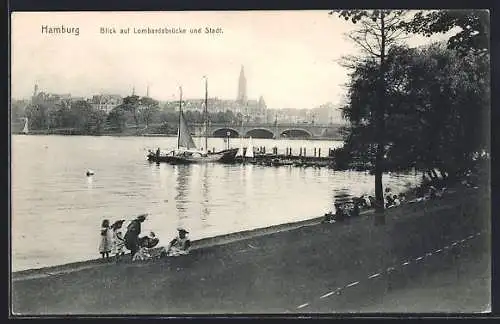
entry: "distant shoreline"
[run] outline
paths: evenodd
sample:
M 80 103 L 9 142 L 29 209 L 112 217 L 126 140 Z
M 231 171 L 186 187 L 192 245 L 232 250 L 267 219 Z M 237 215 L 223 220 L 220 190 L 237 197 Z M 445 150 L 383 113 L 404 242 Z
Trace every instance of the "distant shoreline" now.
M 60 136 L 89 136 L 98 137 L 102 136 L 121 137 L 159 137 L 174 138 L 178 135 L 174 134 L 156 134 L 152 133 L 148 134 L 138 134 L 116 133 L 94 134 L 68 134 L 56 132 L 38 131 L 33 131 L 28 134 L 24 134 L 19 132 L 12 132 L 11 135 L 36 136 L 49 136 L 53 135 Z M 343 141 L 343 139 L 339 137 L 335 138 L 287 138 L 273 139 L 276 140 L 300 140 L 323 141 Z M 219 138 L 223 139 L 224 137 L 209 136 L 209 138 Z M 256 139 L 268 139 L 266 138 L 253 138 Z M 237 138 L 239 137 L 231 137 L 231 139 Z

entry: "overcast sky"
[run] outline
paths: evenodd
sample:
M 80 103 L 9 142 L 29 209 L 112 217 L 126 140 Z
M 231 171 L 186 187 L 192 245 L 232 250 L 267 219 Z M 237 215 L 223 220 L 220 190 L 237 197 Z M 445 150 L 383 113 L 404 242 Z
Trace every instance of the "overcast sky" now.
M 70 93 L 74 96 L 87 96 L 98 93 L 116 93 L 124 96 L 130 94 L 134 85 L 138 95 L 145 95 L 147 84 L 150 83 L 150 96 L 160 100 L 168 100 L 178 96 L 178 86 L 183 85 L 184 98 L 204 98 L 204 86 L 203 75 L 207 75 L 209 80 L 209 96 L 225 99 L 236 99 L 240 67 L 244 65 L 247 82 L 247 94 L 250 99 L 258 99 L 262 94 L 269 108 L 312 108 L 327 102 L 339 103 L 345 92 L 343 85 L 347 79 L 347 73 L 336 61 L 343 55 L 356 53 L 357 49 L 343 34 L 355 27 L 351 24 L 337 17 L 329 16 L 327 11 L 249 11 L 245 12 L 127 12 L 14 13 L 12 19 L 11 77 L 13 98 L 29 97 L 33 91 L 34 82 L 38 82 L 41 91 L 56 93 Z M 180 35 L 166 34 L 153 35 L 133 34 L 133 28 L 145 28 L 182 27 L 187 29 L 207 26 L 223 28 L 223 35 L 187 34 Z M 79 27 L 79 36 L 69 35 L 42 34 L 42 25 L 52 26 Z M 100 34 L 100 27 L 130 28 L 130 34 Z M 411 36 L 410 45 L 417 45 L 438 39 L 431 39 Z

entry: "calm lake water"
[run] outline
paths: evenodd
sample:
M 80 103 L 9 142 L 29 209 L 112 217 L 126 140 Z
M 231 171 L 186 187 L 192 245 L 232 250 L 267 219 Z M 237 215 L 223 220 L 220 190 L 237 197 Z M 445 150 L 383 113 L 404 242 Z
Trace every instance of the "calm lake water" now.
M 165 164 L 150 164 L 146 159 L 147 150 L 159 147 L 163 149 L 174 148 L 177 138 L 143 137 L 40 136 L 13 135 L 12 139 L 11 172 L 12 218 L 12 270 L 16 271 L 89 259 L 98 257 L 99 232 L 101 221 L 107 217 L 112 222 L 119 219 L 131 220 L 140 213 L 151 213 L 143 226 L 144 235 L 151 230 L 156 232 L 163 246 L 176 234 L 176 227 L 181 225 L 187 227 L 193 240 L 201 238 L 317 217 L 333 209 L 334 196 L 340 193 L 356 195 L 373 193 L 374 176 L 360 172 L 338 172 L 326 168 L 266 167 L 251 165 L 227 165 L 215 164 L 176 166 Z M 276 145 L 282 154 L 290 146 L 296 155 L 301 147 L 306 147 L 309 156 L 316 146 L 325 156 L 330 148 L 341 146 L 341 142 L 329 141 L 285 140 L 253 139 L 254 146 L 265 146 L 268 152 Z M 384 175 L 384 184 L 397 192 L 418 182 L 418 177 L 411 175 Z M 209 148 L 223 149 L 227 145 L 222 138 L 209 138 Z M 231 147 L 240 147 L 239 139 L 230 139 Z M 87 177 L 85 173 L 88 168 L 95 171 L 95 176 Z M 197 144 L 201 144 L 201 139 L 196 139 Z

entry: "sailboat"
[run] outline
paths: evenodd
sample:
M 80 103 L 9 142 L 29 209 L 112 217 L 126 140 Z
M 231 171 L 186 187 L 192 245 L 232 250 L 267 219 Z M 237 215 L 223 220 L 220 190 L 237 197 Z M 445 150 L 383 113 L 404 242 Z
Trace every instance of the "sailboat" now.
M 24 118 L 25 122 L 24 128 L 23 128 L 22 132 L 23 134 L 27 134 L 29 133 L 28 126 L 28 118 L 26 118 L 28 117 Z
M 222 162 L 227 163 L 234 162 L 238 149 L 229 149 L 218 152 L 209 152 L 207 149 L 208 142 L 207 137 L 208 123 L 207 102 L 208 95 L 206 89 L 205 108 L 205 120 L 204 124 L 205 128 L 205 148 L 202 150 L 197 149 L 182 110 L 182 88 L 180 88 L 179 122 L 177 141 L 177 148 L 163 155 L 158 152 L 155 154 L 151 152 L 148 156 L 148 160 L 158 162 L 167 162 L 173 164 L 187 164 L 194 163 L 217 162 Z
M 254 150 L 252 141 L 252 137 L 249 137 L 249 139 L 247 147 L 245 154 L 245 158 L 254 158 Z
M 235 160 L 238 162 L 243 162 L 244 160 L 244 149 L 242 140 L 240 137 L 240 146 L 235 156 Z

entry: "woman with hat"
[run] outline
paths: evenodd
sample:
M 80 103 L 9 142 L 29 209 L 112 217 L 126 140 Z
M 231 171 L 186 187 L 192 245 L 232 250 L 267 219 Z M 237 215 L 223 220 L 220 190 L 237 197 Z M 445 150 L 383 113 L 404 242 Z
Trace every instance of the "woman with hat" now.
M 113 252 L 117 259 L 121 256 L 125 255 L 124 254 L 124 249 L 125 241 L 123 237 L 121 229 L 123 224 L 125 220 L 119 220 L 117 221 L 111 225 L 111 227 L 113 231 Z
M 178 230 L 178 236 L 171 241 L 168 246 L 167 251 L 167 255 L 170 256 L 175 256 L 188 254 L 191 244 L 190 240 L 187 238 L 186 234 L 190 232 L 181 227 L 180 227 L 176 229 Z
M 145 221 L 147 213 L 139 216 L 135 219 L 128 225 L 126 233 L 124 238 L 125 240 L 125 247 L 131 251 L 131 258 L 133 259 L 134 255 L 139 249 L 139 236 L 141 232 L 141 223 Z

